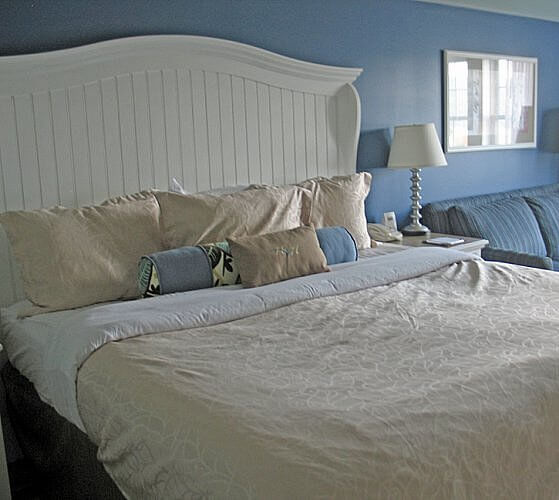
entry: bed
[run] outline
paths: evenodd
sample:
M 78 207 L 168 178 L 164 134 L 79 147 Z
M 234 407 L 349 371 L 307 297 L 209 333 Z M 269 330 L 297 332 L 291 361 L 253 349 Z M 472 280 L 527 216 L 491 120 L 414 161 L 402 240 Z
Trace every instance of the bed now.
M 551 272 L 486 261 L 451 249 L 421 248 L 390 253 L 364 248 L 358 261 L 330 265 L 330 270 L 249 289 L 238 285 L 207 288 L 137 300 L 119 300 L 31 315 L 7 238 L 2 235 L 2 340 L 14 369 L 6 378 L 9 391 L 37 391 L 25 400 L 36 418 L 57 421 L 40 429 L 56 442 L 57 433 L 72 434 L 65 449 L 85 450 L 63 463 L 66 482 L 86 483 L 98 497 L 169 498 L 554 498 L 559 487 L 559 312 L 559 281 Z M 3 210 L 34 209 L 59 204 L 80 206 L 154 187 L 166 190 L 174 177 L 192 192 L 243 184 L 291 184 L 316 176 L 354 175 L 360 119 L 359 98 L 352 84 L 361 70 L 323 66 L 294 60 L 240 44 L 201 37 L 159 36 L 117 40 L 58 52 L 0 59 L 0 159 Z M 94 470 L 82 455 L 95 455 L 102 466 Z

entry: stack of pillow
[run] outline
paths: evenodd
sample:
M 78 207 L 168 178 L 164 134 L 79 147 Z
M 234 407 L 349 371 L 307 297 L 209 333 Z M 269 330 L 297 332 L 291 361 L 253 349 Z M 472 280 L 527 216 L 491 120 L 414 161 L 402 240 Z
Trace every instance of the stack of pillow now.
M 367 172 L 340 177 L 310 179 L 297 185 L 279 186 L 250 186 L 244 190 L 225 194 L 182 194 L 170 192 L 149 191 L 107 200 L 100 205 L 75 209 L 60 207 L 31 211 L 6 212 L 0 215 L 0 221 L 7 233 L 15 257 L 21 270 L 26 297 L 34 304 L 23 315 L 80 307 L 95 303 L 138 297 L 137 277 L 139 260 L 143 257 L 140 267 L 140 288 L 144 295 L 242 282 L 243 286 L 255 286 L 306 274 L 327 271 L 330 264 L 357 257 L 356 248 L 369 248 L 364 202 L 370 188 L 371 176 Z M 183 272 L 176 271 L 179 262 L 191 264 L 182 265 Z M 325 232 L 314 229 L 336 227 Z M 158 279 L 160 288 L 153 282 Z

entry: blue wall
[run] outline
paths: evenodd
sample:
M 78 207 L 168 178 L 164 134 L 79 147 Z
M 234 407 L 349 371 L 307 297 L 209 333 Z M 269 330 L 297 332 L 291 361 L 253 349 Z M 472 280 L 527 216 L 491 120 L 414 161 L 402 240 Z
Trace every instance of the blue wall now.
M 556 54 L 559 43 L 559 23 L 547 22 L 403 0 L 10 0 L 0 0 L 0 56 L 57 49 L 117 37 L 143 34 L 176 33 L 216 36 L 251 44 L 290 56 L 320 63 L 363 67 L 364 71 L 356 84 L 362 100 L 362 131 L 358 163 L 358 169 L 373 169 L 373 189 L 367 205 L 368 218 L 377 220 L 385 210 L 395 210 L 401 222 L 409 210 L 409 171 L 391 171 L 381 167 L 385 164 L 389 138 L 385 130 L 395 125 L 433 121 L 441 133 L 442 115 L 441 49 L 450 49 L 493 52 L 539 57 L 539 122 L 545 110 L 559 106 L 559 59 Z M 425 202 L 460 196 L 556 182 L 559 178 L 559 156 L 532 149 L 453 154 L 449 156 L 449 168 L 424 170 L 423 195 Z

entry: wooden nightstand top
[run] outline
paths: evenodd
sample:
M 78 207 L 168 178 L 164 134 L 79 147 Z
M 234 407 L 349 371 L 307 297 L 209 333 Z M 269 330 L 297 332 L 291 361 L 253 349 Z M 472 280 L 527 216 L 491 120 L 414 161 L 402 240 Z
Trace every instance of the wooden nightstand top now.
M 384 245 L 395 245 L 407 247 L 417 247 L 426 246 L 433 247 L 437 246 L 424 243 L 426 239 L 441 237 L 455 237 L 463 239 L 464 243 L 452 246 L 453 247 L 439 247 L 442 248 L 450 248 L 461 251 L 475 253 L 479 255 L 482 249 L 488 245 L 488 240 L 462 236 L 458 236 L 439 233 L 431 233 L 421 236 L 404 236 L 402 241 L 397 241 L 386 243 Z

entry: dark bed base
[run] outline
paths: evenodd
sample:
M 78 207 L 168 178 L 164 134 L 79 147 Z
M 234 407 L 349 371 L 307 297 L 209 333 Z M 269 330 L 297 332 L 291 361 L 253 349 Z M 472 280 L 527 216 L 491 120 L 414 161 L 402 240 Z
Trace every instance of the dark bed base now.
M 38 475 L 33 489 L 39 493 L 41 498 L 72 499 L 81 498 L 111 500 L 124 498 L 101 464 L 96 458 L 97 448 L 84 433 L 57 413 L 52 407 L 41 401 L 31 382 L 12 367 L 10 363 L 6 363 L 1 374 L 5 385 L 8 413 L 17 438 L 25 458 L 32 464 Z

